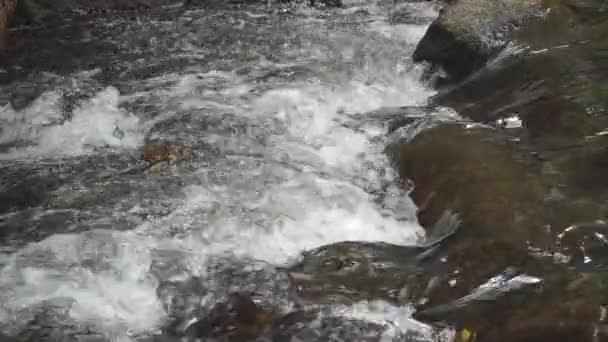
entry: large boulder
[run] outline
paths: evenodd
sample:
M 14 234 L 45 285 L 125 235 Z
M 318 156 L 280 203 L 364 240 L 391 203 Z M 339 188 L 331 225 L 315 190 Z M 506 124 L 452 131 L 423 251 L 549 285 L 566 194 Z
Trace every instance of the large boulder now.
M 539 168 L 547 171 L 543 177 L 551 183 L 551 199 L 568 199 L 568 204 L 556 206 L 548 215 L 548 219 L 555 222 L 565 221 L 564 216 L 575 218 L 574 222 L 589 220 L 604 219 L 608 213 L 608 182 L 605 175 L 608 170 L 608 138 L 606 129 L 608 122 L 608 63 L 604 53 L 608 47 L 608 5 L 602 0 L 561 0 L 550 3 L 551 10 L 545 20 L 531 22 L 516 33 L 515 38 L 520 47 L 517 53 L 494 61 L 454 88 L 441 90 L 431 103 L 453 108 L 461 115 L 475 121 L 492 125 L 500 129 L 511 119 L 518 118 L 521 125 L 504 130 L 537 155 Z
M 503 129 L 490 129 L 486 127 L 469 127 L 465 124 L 455 123 L 444 123 L 417 134 L 410 142 L 391 144 L 387 150 L 394 161 L 402 178 L 412 180 L 414 187 L 410 197 L 419 208 L 418 217 L 423 226 L 432 227 L 447 211 L 457 214 L 462 222 L 458 237 L 489 239 L 508 242 L 516 246 L 532 245 L 547 250 L 559 250 L 555 243 L 557 236 L 573 225 L 585 224 L 604 219 L 608 214 L 608 185 L 605 175 L 608 170 L 608 136 L 600 136 L 590 140 L 587 144 L 568 151 L 545 151 L 539 154 L 535 146 Z
M 546 20 L 531 23 L 517 33 L 516 39 L 520 49 L 517 53 L 494 62 L 455 88 L 443 90 L 431 101 L 436 104 L 452 107 L 462 115 L 477 121 L 491 123 L 517 114 L 523 122 L 527 137 L 541 144 L 554 146 L 568 146 L 585 142 L 588 137 L 603 131 L 608 125 L 608 70 L 604 52 L 607 48 L 608 20 L 608 7 L 601 1 L 561 0 L 562 5 L 554 5 Z
M 454 82 L 462 80 L 476 70 L 480 68 L 491 58 L 499 53 L 509 42 L 515 29 L 524 23 L 543 14 L 542 0 L 460 0 L 449 2 L 438 17 L 430 26 L 414 52 L 413 57 L 415 62 L 425 61 L 435 66 L 441 67 L 446 73 L 445 81 Z
M 423 226 L 430 227 L 448 210 L 459 214 L 462 221 L 460 236 L 490 238 L 522 245 L 529 243 L 540 246 L 546 246 L 549 240 L 543 228 L 545 189 L 533 160 L 524 154 L 511 150 L 511 145 L 507 139 L 487 129 L 479 128 L 468 129 L 461 124 L 443 124 L 418 134 L 411 142 L 391 146 L 389 150 L 394 158 L 402 178 L 413 180 L 414 189 L 410 196 L 419 207 L 419 220 Z
M 600 199 L 607 193 L 600 186 L 606 182 L 597 179 L 606 168 L 603 162 L 608 154 L 600 138 L 589 144 L 595 148 L 581 150 L 566 157 L 548 161 L 539 157 L 528 143 L 514 138 L 509 130 L 459 123 L 440 123 L 419 133 L 408 141 L 389 146 L 388 152 L 395 161 L 402 178 L 413 180 L 412 198 L 419 207 L 419 219 L 424 226 L 431 227 L 446 211 L 458 214 L 462 222 L 460 230 L 442 245 L 435 256 L 417 265 L 423 270 L 408 277 L 401 292 L 419 310 L 414 316 L 421 321 L 447 323 L 459 330 L 460 342 L 489 341 L 604 341 L 608 336 L 596 335 L 596 328 L 603 320 L 601 303 L 605 302 L 605 278 L 603 274 L 608 256 L 605 240 L 608 224 L 596 220 L 606 217 L 607 207 Z

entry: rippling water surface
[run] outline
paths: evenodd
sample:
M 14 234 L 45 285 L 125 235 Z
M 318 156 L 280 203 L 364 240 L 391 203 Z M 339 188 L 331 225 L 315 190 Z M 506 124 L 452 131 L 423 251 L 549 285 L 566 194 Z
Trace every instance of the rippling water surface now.
M 177 310 L 184 320 L 197 317 L 191 310 L 168 305 L 176 297 L 207 309 L 231 292 L 253 291 L 259 301 L 287 313 L 295 307 L 283 268 L 297 262 L 302 252 L 339 241 L 377 241 L 403 245 L 415 245 L 425 234 L 415 219 L 415 207 L 399 185 L 384 153 L 386 122 L 366 119 L 366 114 L 383 107 L 423 105 L 432 92 L 419 81 L 422 69 L 411 62 L 412 51 L 436 13 L 429 3 L 407 3 L 352 1 L 342 10 L 319 10 L 294 6 L 223 6 L 190 10 L 178 17 L 170 8 L 162 15 L 76 21 L 56 30 L 73 34 L 62 55 L 43 45 L 22 61 L 22 68 L 2 71 L 13 79 L 0 89 L 3 106 L 0 110 L 0 239 L 0 326 L 7 335 L 39 329 L 42 319 L 46 336 L 39 340 L 135 340 L 156 334 Z M 372 340 L 407 338 L 403 335 L 413 331 L 431 338 L 429 328 L 408 318 L 410 308 L 371 299 L 349 305 L 328 305 L 318 315 L 347 320 L 335 325 L 307 322 L 320 340 L 368 340 L 369 330 L 362 325 L 340 336 L 346 321 L 383 326 Z M 137 172 L 140 146 L 153 141 L 183 144 L 192 149 L 193 159 L 152 172 Z

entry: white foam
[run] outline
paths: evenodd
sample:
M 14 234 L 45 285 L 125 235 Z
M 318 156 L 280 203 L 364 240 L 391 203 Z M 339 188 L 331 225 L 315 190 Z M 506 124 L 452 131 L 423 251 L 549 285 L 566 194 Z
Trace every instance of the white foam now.
M 439 336 L 435 336 L 435 330 L 430 326 L 411 319 L 411 315 L 414 311 L 410 306 L 395 306 L 384 301 L 376 300 L 374 301 L 362 301 L 349 306 L 343 305 L 335 306 L 331 311 L 331 315 L 341 317 L 369 322 L 387 327 L 381 338 L 381 341 L 390 341 L 402 334 L 409 332 L 416 332 L 427 340 L 448 342 L 453 340 L 454 331 L 447 329 L 440 332 Z
M 369 195 L 351 185 L 340 184 L 311 177 L 303 177 L 268 189 L 267 195 L 255 209 L 259 216 L 259 222 L 248 222 L 242 218 L 221 216 L 207 224 L 202 231 L 195 231 L 184 240 L 186 249 L 198 252 L 194 256 L 201 263 L 210 255 L 220 255 L 229 254 L 241 258 L 252 258 L 265 261 L 278 266 L 283 265 L 297 258 L 301 252 L 323 245 L 346 240 L 355 241 L 381 241 L 410 245 L 416 243 L 422 234 L 420 227 L 412 223 L 398 221 L 391 217 L 384 217 L 370 200 Z M 191 189 L 198 194 L 189 200 L 190 208 L 174 214 L 170 221 L 187 226 L 201 222 L 189 220 L 205 206 L 209 207 L 215 204 L 226 206 L 246 205 L 230 199 L 230 193 L 220 198 L 202 188 Z M 155 230 L 164 223 L 149 227 L 149 231 Z
M 38 243 L 31 243 L 14 255 L 12 262 L 0 272 L 0 299 L 3 304 L 0 308 L 0 319 L 4 321 L 24 308 L 32 307 L 44 301 L 60 298 L 69 298 L 73 303 L 70 309 L 70 315 L 78 321 L 86 322 L 103 330 L 119 333 L 147 331 L 158 324 L 164 315 L 155 293 L 156 282 L 146 274 L 150 263 L 149 250 L 143 237 L 139 237 L 130 232 L 124 233 L 105 231 L 92 231 L 81 234 L 62 234 L 54 235 Z
M 284 134 L 271 136 L 260 160 L 263 165 L 252 169 L 246 165 L 230 171 L 227 165 L 215 164 L 213 170 L 200 173 L 204 185 L 189 187 L 184 205 L 171 215 L 156 223 L 147 222 L 138 229 L 147 234 L 164 236 L 163 227 L 170 225 L 184 232 L 179 243 L 180 248 L 191 251 L 192 265 L 197 265 L 196 273 L 210 256 L 230 254 L 239 258 L 253 258 L 277 265 L 283 265 L 292 261 L 304 251 L 320 246 L 346 240 L 357 241 L 377 241 L 408 245 L 416 244 L 425 232 L 416 222 L 414 204 L 399 208 L 401 216 L 387 214 L 363 188 L 378 186 L 381 182 L 396 183 L 396 176 L 383 152 L 384 145 L 371 145 L 370 138 L 385 133 L 376 126 L 363 127 L 361 132 L 340 126 L 345 112 L 365 112 L 387 105 L 391 106 L 422 103 L 431 91 L 418 84 L 412 76 L 387 85 L 369 84 L 352 81 L 339 91 L 317 86 L 303 86 L 277 89 L 268 91 L 252 104 L 240 105 L 231 99 L 240 95 L 231 89 L 239 88 L 230 86 L 219 94 L 239 115 L 256 120 L 278 119 L 287 130 Z M 186 99 L 191 97 L 203 107 L 207 103 L 194 91 L 188 91 L 187 84 L 194 89 L 201 85 L 197 78 L 188 77 L 186 81 L 180 82 L 173 95 Z M 283 170 L 280 165 L 272 166 L 274 172 L 285 175 L 286 180 L 275 180 L 275 175 L 266 173 L 272 162 L 287 159 L 291 165 L 299 165 L 303 171 Z M 222 170 L 226 181 L 221 185 L 206 182 L 206 173 Z M 211 218 L 199 216 L 211 208 L 233 208 L 234 213 L 221 211 Z M 216 137 L 210 135 L 199 138 L 211 144 L 216 143 Z M 404 191 L 395 190 L 395 196 L 408 197 Z M 244 141 L 245 136 L 237 136 L 237 143 Z M 373 169 L 366 169 L 365 163 L 373 165 Z
M 115 334 L 131 330 L 136 332 L 156 329 L 163 316 L 154 292 L 156 284 L 146 273 L 151 261 L 150 253 L 156 248 L 176 250 L 184 254 L 184 262 L 192 275 L 207 272 L 209 258 L 221 256 L 261 260 L 280 267 L 291 262 L 306 250 L 340 241 L 377 241 L 408 245 L 415 244 L 425 231 L 416 222 L 414 204 L 401 202 L 399 214 L 383 207 L 369 194 L 370 190 L 382 190 L 403 198 L 408 197 L 396 184 L 396 176 L 383 152 L 384 146 L 372 144 L 371 138 L 382 137 L 381 124 L 368 124 L 356 131 L 341 126 L 350 113 L 363 113 L 383 107 L 423 104 L 433 92 L 419 83 L 420 70 L 409 65 L 406 47 L 421 36 L 422 29 L 405 26 L 393 27 L 385 23 L 375 23 L 368 31 L 326 34 L 322 29 L 309 43 L 311 49 L 301 49 L 296 43 L 286 54 L 299 53 L 298 63 L 323 66 L 319 73 L 327 72 L 328 81 L 323 83 L 294 82 L 287 87 L 282 84 L 269 91 L 258 90 L 256 84 L 231 72 L 194 73 L 150 80 L 163 86 L 137 95 L 159 97 L 165 107 L 154 123 L 167 119 L 179 110 L 202 110 L 204 115 L 227 112 L 255 123 L 272 123 L 258 157 L 219 158 L 198 171 L 198 182 L 186 186 L 184 204 L 163 219 L 146 221 L 132 232 L 103 232 L 57 235 L 23 248 L 3 270 L 0 279 L 0 297 L 6 304 L 0 310 L 0 318 L 8 317 L 20 308 L 58 297 L 68 297 L 74 300 L 70 313 L 75 319 L 94 323 Z M 36 146 L 18 149 L 7 157 L 57 155 L 89 153 L 96 147 L 132 148 L 142 142 L 144 126 L 150 127 L 152 121 L 145 123 L 119 108 L 120 96 L 111 86 L 73 112 L 73 119 L 60 125 L 45 126 L 27 136 Z M 368 320 L 391 320 L 402 329 L 420 329 L 408 320 L 410 310 L 376 303 L 362 303 L 342 313 Z M 202 134 L 195 139 L 219 149 L 246 148 L 257 137 Z M 41 107 L 28 107 L 32 118 L 56 117 L 56 100 L 40 98 Z M 254 88 L 262 94 L 254 101 L 246 95 Z M 124 134 L 121 139 L 114 134 L 117 125 Z M 213 181 L 212 173 L 220 174 L 222 181 Z M 227 147 L 220 144 L 222 140 L 235 142 Z M 344 70 L 344 65 L 355 65 L 354 70 Z M 176 82 L 167 88 L 167 80 Z M 382 187 L 394 183 L 388 191 Z
M 45 93 L 27 108 L 19 112 L 9 108 L 2 112 L 0 118 L 5 124 L 0 141 L 6 143 L 18 140 L 26 141 L 30 146 L 14 148 L 7 154 L 0 154 L 0 158 L 4 159 L 72 156 L 90 153 L 96 148 L 104 147 L 115 148 L 132 148 L 138 146 L 143 140 L 143 133 L 140 128 L 140 122 L 137 117 L 119 108 L 119 91 L 113 87 L 108 87 L 73 111 L 71 119 L 64 120 L 64 114 L 60 107 L 61 95 L 54 92 Z

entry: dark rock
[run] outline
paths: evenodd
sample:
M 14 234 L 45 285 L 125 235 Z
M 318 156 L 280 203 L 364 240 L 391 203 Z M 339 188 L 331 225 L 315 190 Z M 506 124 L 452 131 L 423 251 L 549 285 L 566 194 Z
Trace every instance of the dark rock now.
M 227 1 L 221 1 L 220 3 L 228 2 L 228 3 L 240 5 L 241 4 L 268 4 L 281 3 L 298 2 L 302 2 L 306 1 L 306 4 L 310 6 L 334 8 L 343 6 L 342 0 L 269 0 L 231 0 Z M 188 7 L 200 4 L 198 3 L 208 5 L 209 0 L 183 0 L 183 7 Z
M 446 80 L 450 82 L 457 82 L 462 80 L 482 66 L 504 48 L 511 39 L 513 31 L 520 25 L 542 13 L 541 0 L 460 0 L 451 2 L 443 10 L 440 15 L 430 26 L 414 52 L 413 58 L 415 62 L 425 61 L 442 68 L 447 74 Z
M 420 133 L 411 142 L 395 146 L 390 148 L 402 178 L 412 180 L 415 185 L 411 197 L 419 207 L 419 219 L 423 226 L 430 227 L 448 210 L 458 214 L 462 222 L 462 228 L 458 236 L 482 237 L 513 242 L 520 245 L 530 244 L 541 246 L 551 246 L 551 238 L 542 227 L 545 207 L 544 200 L 544 188 L 539 176 L 534 173 L 534 165 L 525 154 L 513 153 L 509 140 L 487 129 L 479 128 L 468 129 L 459 124 L 444 124 Z
M 379 243 L 343 242 L 318 248 L 304 255 L 303 261 L 290 269 L 290 279 L 292 290 L 299 300 L 306 302 L 351 304 L 361 300 L 381 299 L 397 303 L 400 290 L 407 283 L 409 279 L 422 271 L 418 264 L 417 256 L 421 253 L 420 249 Z
M 60 20 L 71 13 L 84 14 L 106 14 L 116 12 L 147 10 L 180 3 L 179 0 L 112 0 L 103 2 L 92 0 L 59 0 L 51 2 L 42 0 L 19 0 L 17 6 L 16 20 L 18 24 L 37 25 L 44 24 L 49 21 Z
M 6 43 L 7 37 L 7 30 L 12 18 L 15 11 L 16 4 L 16 0 L 0 0 L 0 51 L 6 47 L 7 41 Z
M 464 240 L 448 246 L 440 258 L 435 259 L 427 267 L 427 272 L 418 284 L 421 288 L 410 288 L 410 294 L 416 295 L 423 292 L 423 300 L 413 317 L 425 322 L 443 322 L 451 324 L 464 335 L 473 337 L 478 341 L 593 341 L 596 326 L 601 323 L 604 285 L 600 276 L 575 272 L 562 265 L 556 265 L 551 258 L 535 257 L 528 254 L 526 248 L 520 248 L 508 243 L 479 240 Z
M 190 159 L 192 157 L 192 153 L 189 149 L 184 146 L 166 143 L 162 143 L 160 144 L 147 144 L 143 146 L 141 152 L 141 156 L 142 160 L 152 163 L 165 162 L 173 162 Z
M 545 20 L 531 22 L 515 34 L 514 38 L 521 49 L 516 53 L 494 61 L 455 88 L 443 90 L 432 100 L 434 104 L 452 107 L 462 115 L 477 121 L 488 123 L 517 114 L 522 120 L 525 135 L 535 143 L 555 147 L 566 147 L 586 142 L 586 138 L 604 130 L 608 125 L 606 110 L 608 106 L 608 87 L 605 80 L 608 75 L 605 56 L 606 46 L 605 36 L 608 31 L 608 22 L 603 3 L 595 1 L 566 0 L 555 2 Z
M 312 6 L 316 6 L 333 7 L 342 7 L 343 5 L 342 1 L 340 0 L 309 0 L 309 4 Z
M 546 161 L 534 157 L 523 142 L 515 140 L 509 131 L 443 123 L 421 132 L 409 142 L 391 146 L 388 151 L 395 159 L 402 177 L 412 179 L 414 183 L 412 198 L 419 207 L 420 221 L 428 227 L 447 209 L 461 215 L 462 227 L 453 239 L 443 242 L 433 256 L 417 264 L 422 270 L 406 280 L 400 295 L 413 303 L 419 311 L 414 316 L 421 321 L 438 324 L 448 323 L 458 330 L 462 341 L 544 341 L 603 341 L 603 312 L 605 280 L 601 274 L 605 269 L 608 252 L 605 236 L 606 224 L 595 220 L 605 216 L 605 206 L 594 201 L 587 191 L 577 191 L 569 172 L 552 173 Z M 558 159 L 551 164 L 561 169 L 574 168 L 577 163 L 570 158 Z M 567 196 L 561 197 L 551 193 L 563 188 Z M 604 149 L 596 148 L 595 152 L 602 161 Z M 578 153 L 582 160 L 590 160 L 589 155 Z
M 407 247 L 384 243 L 358 242 L 341 242 L 323 246 L 305 253 L 301 262 L 293 266 L 289 270 L 291 290 L 300 301 L 319 303 L 334 303 L 351 304 L 360 300 L 382 299 L 391 302 L 401 302 L 401 289 L 423 271 L 419 263 L 433 256 L 440 245 L 457 233 L 457 229 L 460 223 L 455 215 L 445 215 L 433 229 L 429 229 L 428 241 L 418 246 Z
M 517 270 L 525 268 L 532 260 L 525 248 L 506 242 L 481 239 L 466 239 L 449 243 L 443 247 L 436 257 L 423 264 L 425 271 L 416 281 L 408 284 L 407 293 L 409 298 L 418 305 L 419 309 L 431 308 L 436 306 L 453 302 L 470 294 L 473 290 L 494 277 L 510 269 Z M 429 312 L 422 312 L 428 316 Z M 460 305 L 466 305 L 465 301 Z
M 201 338 L 220 338 L 224 340 L 239 340 L 255 338 L 260 335 L 271 326 L 273 318 L 273 314 L 257 305 L 249 294 L 239 293 L 231 293 L 226 302 L 217 303 L 205 317 L 189 326 L 186 331 L 186 335 L 190 338 L 200 339 Z

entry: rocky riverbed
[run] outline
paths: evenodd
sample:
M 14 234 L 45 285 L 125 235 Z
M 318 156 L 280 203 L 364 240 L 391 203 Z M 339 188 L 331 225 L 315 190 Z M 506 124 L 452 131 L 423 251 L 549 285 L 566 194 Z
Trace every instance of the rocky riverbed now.
M 0 338 L 9 341 L 456 341 L 461 342 L 608 341 L 605 318 L 608 215 L 607 75 L 608 8 L 601 0 L 303 1 L 111 1 L 63 0 L 53 4 L 35 0 L 19 0 L 14 10 L 0 6 L 0 29 L 10 23 L 0 63 Z

